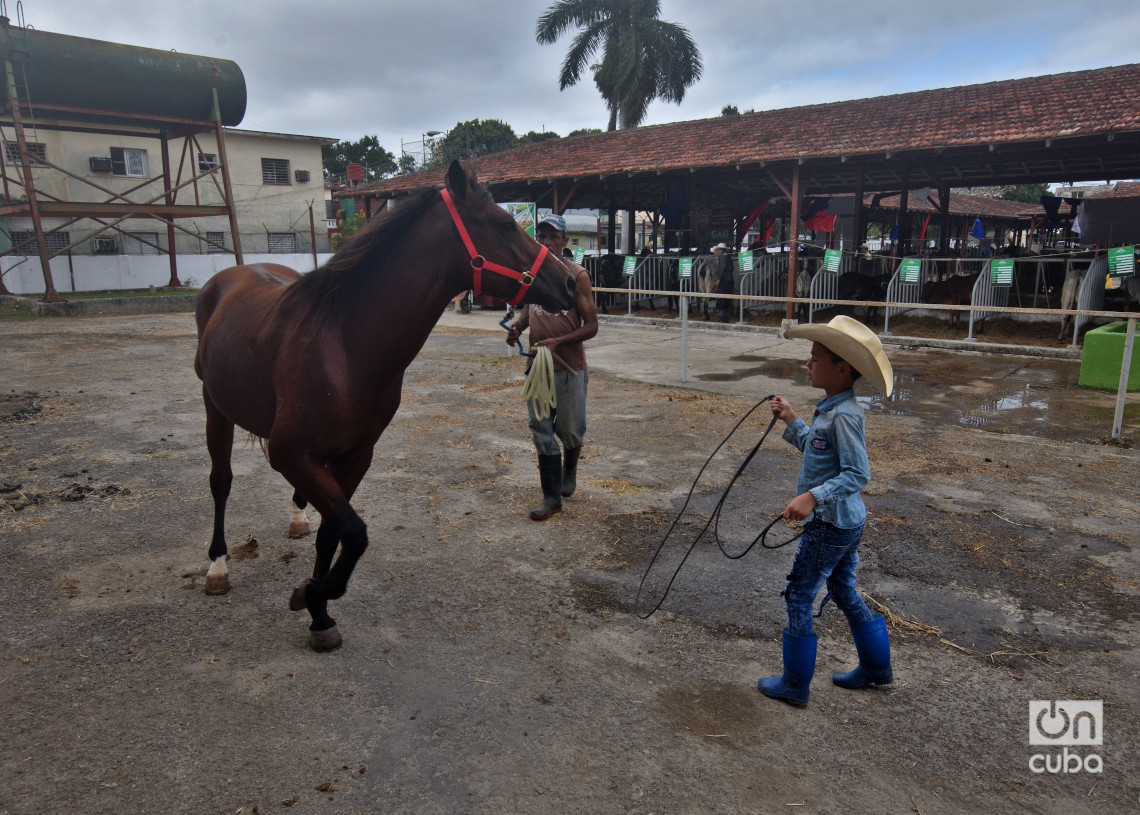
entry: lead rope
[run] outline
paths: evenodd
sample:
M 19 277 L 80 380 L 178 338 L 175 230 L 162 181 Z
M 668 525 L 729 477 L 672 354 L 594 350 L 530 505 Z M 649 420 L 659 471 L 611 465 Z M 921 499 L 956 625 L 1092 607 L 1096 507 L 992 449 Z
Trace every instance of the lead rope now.
M 763 398 L 744 415 L 712 452 L 696 476 L 683 505 L 653 555 L 640 581 L 634 605 L 634 612 L 640 619 L 647 619 L 661 607 L 681 569 L 694 549 L 711 525 L 717 547 L 726 558 L 733 560 L 741 559 L 759 542 L 765 549 L 775 549 L 788 545 L 801 537 L 802 531 L 786 541 L 773 545 L 767 543 L 767 535 L 774 525 L 782 519 L 782 514 L 768 523 L 740 554 L 731 554 L 726 551 L 719 537 L 719 521 L 722 508 L 733 486 L 756 454 L 776 423 L 778 416 L 774 416 L 761 437 L 739 466 L 721 495 L 715 508 L 699 533 L 690 545 L 669 580 L 662 595 L 653 608 L 643 614 L 640 610 L 642 592 L 650 572 L 687 508 L 701 476 L 713 458 L 756 409 L 774 397 L 770 395 Z
M 539 345 L 535 349 L 535 355 L 524 380 L 522 395 L 524 400 L 531 404 L 535 416 L 540 420 L 548 418 L 556 407 L 556 399 L 554 377 L 554 364 L 552 354 L 548 347 Z

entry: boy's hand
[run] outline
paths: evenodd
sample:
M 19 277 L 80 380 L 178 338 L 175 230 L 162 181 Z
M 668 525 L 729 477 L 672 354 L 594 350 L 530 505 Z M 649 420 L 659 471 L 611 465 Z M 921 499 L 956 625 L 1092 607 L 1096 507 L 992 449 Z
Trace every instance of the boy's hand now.
M 814 510 L 817 506 L 817 502 L 813 494 L 809 491 L 797 496 L 788 503 L 783 512 L 783 518 L 788 520 L 799 521 L 806 519 Z
M 785 399 L 780 396 L 773 396 L 771 400 L 771 408 L 773 415 L 788 424 L 797 418 L 795 413 Z

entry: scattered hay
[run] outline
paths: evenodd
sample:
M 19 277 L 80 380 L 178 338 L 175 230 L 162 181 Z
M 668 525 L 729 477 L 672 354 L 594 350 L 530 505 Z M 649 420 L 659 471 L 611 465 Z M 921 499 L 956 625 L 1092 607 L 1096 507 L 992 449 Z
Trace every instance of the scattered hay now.
M 597 487 L 612 494 L 623 496 L 642 494 L 650 491 L 651 487 L 634 485 L 632 482 L 622 479 L 613 478 L 599 479 L 589 478 L 584 480 L 592 486 Z

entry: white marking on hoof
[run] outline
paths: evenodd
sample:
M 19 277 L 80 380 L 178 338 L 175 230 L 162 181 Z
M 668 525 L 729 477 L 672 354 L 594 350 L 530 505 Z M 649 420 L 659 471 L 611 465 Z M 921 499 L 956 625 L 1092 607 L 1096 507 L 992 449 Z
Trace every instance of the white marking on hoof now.
M 210 595 L 217 595 L 224 594 L 231 589 L 226 561 L 228 557 L 224 555 L 212 561 L 206 575 L 205 594 Z
M 289 530 L 289 538 L 299 538 L 307 535 L 311 532 L 309 520 L 305 511 L 296 507 L 292 502 L 290 505 L 292 509 Z

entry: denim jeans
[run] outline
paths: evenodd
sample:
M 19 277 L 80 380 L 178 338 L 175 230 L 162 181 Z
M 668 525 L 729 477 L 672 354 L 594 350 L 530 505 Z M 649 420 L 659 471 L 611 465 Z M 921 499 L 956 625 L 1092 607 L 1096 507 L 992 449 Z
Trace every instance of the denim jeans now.
M 787 607 L 789 632 L 794 636 L 807 637 L 813 636 L 812 615 L 815 596 L 825 582 L 832 598 L 851 624 L 869 622 L 873 616 L 855 588 L 855 569 L 858 562 L 857 548 L 863 533 L 863 525 L 849 529 L 842 529 L 821 521 L 811 521 L 806 524 L 796 552 L 784 595 Z

